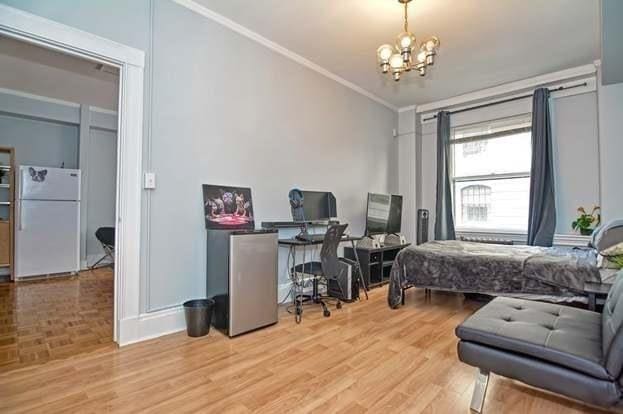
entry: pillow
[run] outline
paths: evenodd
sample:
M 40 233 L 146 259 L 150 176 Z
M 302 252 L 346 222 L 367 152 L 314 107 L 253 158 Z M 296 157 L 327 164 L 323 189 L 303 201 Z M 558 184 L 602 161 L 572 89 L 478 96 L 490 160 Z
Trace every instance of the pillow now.
M 619 269 L 623 268 L 623 242 L 621 242 L 604 250 L 600 252 L 598 260 L 598 267 L 605 269 Z
M 622 242 L 623 244 L 623 219 L 616 219 L 608 222 L 596 228 L 592 235 L 591 244 L 599 253 Z

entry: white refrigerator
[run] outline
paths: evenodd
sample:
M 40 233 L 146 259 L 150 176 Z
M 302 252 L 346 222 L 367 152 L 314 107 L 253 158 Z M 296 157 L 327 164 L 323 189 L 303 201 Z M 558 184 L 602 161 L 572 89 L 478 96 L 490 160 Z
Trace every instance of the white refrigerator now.
M 17 278 L 79 271 L 80 261 L 80 211 L 81 175 L 80 170 L 29 166 L 20 166 L 18 180 L 18 194 L 16 207 L 15 272 Z

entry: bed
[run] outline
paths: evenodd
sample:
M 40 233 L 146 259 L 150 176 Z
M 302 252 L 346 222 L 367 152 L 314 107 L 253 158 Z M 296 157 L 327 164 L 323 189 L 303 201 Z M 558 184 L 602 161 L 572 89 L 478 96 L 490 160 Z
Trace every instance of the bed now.
M 411 286 L 436 290 L 511 296 L 553 297 L 568 300 L 583 295 L 584 282 L 600 282 L 601 278 L 597 264 L 597 252 L 591 248 L 551 247 L 500 245 L 451 240 L 449 241 L 431 241 L 418 246 L 412 246 L 402 250 L 396 258 L 391 271 L 388 295 L 388 305 L 394 309 L 400 305 L 404 288 Z

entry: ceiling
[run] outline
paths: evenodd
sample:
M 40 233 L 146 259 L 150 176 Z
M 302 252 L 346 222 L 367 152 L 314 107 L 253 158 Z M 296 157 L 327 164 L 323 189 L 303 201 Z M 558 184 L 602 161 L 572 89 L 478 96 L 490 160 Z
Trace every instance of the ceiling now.
M 118 103 L 119 77 L 119 70 L 115 67 L 104 65 L 25 42 L 6 37 L 0 36 L 0 87 L 71 102 L 88 104 L 108 109 L 115 110 Z
M 441 52 L 426 78 L 421 78 L 415 73 L 406 74 L 398 84 L 377 70 L 375 51 L 381 43 L 392 43 L 402 27 L 402 8 L 397 0 L 264 0 L 260 1 L 236 0 L 194 0 L 200 4 L 236 22 L 296 53 L 366 90 L 397 107 L 426 103 L 501 84 L 593 62 L 600 55 L 599 2 L 586 0 L 415 0 L 409 4 L 410 28 L 419 41 L 436 34 L 441 40 Z

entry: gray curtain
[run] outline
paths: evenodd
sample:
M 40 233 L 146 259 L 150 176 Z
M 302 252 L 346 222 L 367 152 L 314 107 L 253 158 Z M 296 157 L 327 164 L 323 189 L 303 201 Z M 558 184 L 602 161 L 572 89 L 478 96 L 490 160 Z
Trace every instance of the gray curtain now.
M 450 136 L 450 114 L 446 111 L 442 111 L 437 114 L 437 176 L 436 199 L 435 240 L 455 240 L 455 230 L 453 217 L 452 196 L 452 190 L 450 184 L 449 148 Z
M 549 104 L 549 90 L 545 88 L 540 88 L 534 91 L 533 99 L 532 120 L 532 159 L 530 185 L 529 218 L 528 227 L 528 245 L 541 246 L 552 246 L 556 223 L 556 215 L 552 143 L 552 137 Z

